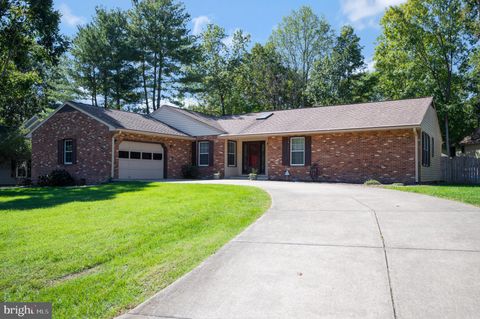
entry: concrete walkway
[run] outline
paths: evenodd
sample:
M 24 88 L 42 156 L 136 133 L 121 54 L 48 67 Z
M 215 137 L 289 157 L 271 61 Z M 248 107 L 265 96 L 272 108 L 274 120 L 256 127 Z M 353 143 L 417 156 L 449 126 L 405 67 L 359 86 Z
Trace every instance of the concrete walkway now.
M 121 318 L 373 318 L 480 318 L 480 209 L 459 203 L 427 196 L 356 185 L 234 181 L 225 180 L 214 183 L 243 184 L 259 186 L 271 194 L 273 201 L 271 209 L 251 226 L 194 270 Z

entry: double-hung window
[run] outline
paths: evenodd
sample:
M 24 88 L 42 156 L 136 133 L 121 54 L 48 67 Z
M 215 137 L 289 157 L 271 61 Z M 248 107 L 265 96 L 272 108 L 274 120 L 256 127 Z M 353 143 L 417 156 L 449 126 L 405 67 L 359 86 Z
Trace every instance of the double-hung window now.
M 236 151 L 237 145 L 236 141 L 228 141 L 227 156 L 227 165 L 231 167 L 235 167 L 237 165 L 236 160 Z
M 26 161 L 21 161 L 23 162 L 16 162 L 16 170 L 15 168 L 16 174 L 16 178 L 27 178 L 28 176 L 28 165 Z
M 290 165 L 293 166 L 304 166 L 305 164 L 305 138 L 303 137 L 294 137 L 290 138 Z
M 69 139 L 66 139 L 65 138 L 63 147 L 64 151 L 64 156 L 63 161 L 64 159 L 64 164 L 73 164 L 73 140 Z
M 208 166 L 209 164 L 209 156 L 210 158 L 209 149 L 209 141 L 202 141 L 198 142 L 199 155 L 198 156 L 198 165 L 201 166 Z

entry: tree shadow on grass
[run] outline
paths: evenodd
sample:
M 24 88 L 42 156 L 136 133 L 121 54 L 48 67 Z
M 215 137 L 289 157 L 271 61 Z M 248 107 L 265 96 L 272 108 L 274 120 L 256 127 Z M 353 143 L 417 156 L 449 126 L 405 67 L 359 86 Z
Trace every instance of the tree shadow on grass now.
M 117 195 L 121 193 L 139 191 L 146 188 L 153 187 L 152 183 L 146 182 L 124 182 L 120 183 L 112 183 L 94 186 L 76 187 L 54 187 L 32 188 L 14 188 L 0 189 L 0 211 L 5 210 L 26 210 L 52 207 L 71 202 L 88 202 L 112 199 Z

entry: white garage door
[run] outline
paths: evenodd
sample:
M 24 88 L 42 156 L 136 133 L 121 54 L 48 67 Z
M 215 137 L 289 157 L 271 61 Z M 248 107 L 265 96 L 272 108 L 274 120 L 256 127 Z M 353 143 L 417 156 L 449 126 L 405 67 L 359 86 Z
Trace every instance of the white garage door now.
M 164 161 L 164 154 L 163 147 L 159 144 L 124 141 L 119 146 L 119 179 L 163 179 Z

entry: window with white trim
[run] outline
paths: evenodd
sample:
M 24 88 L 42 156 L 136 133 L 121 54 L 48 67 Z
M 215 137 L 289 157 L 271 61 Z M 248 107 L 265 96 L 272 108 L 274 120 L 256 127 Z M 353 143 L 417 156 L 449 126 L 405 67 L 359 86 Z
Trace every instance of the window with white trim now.
M 73 164 L 73 141 L 70 139 L 65 139 L 64 142 L 64 164 Z
M 236 141 L 228 141 L 227 154 L 227 165 L 231 167 L 235 167 L 237 166 L 236 159 L 236 151 L 237 145 Z
M 24 162 L 17 162 L 15 172 L 16 170 L 16 178 L 27 178 L 28 176 L 28 169 L 27 165 L 28 165 L 26 161 L 22 161 Z
M 208 166 L 209 164 L 209 141 L 200 141 L 198 144 L 199 148 L 198 163 L 199 166 Z
M 304 166 L 305 164 L 305 138 L 303 137 L 294 137 L 290 138 L 290 165 L 293 166 Z

